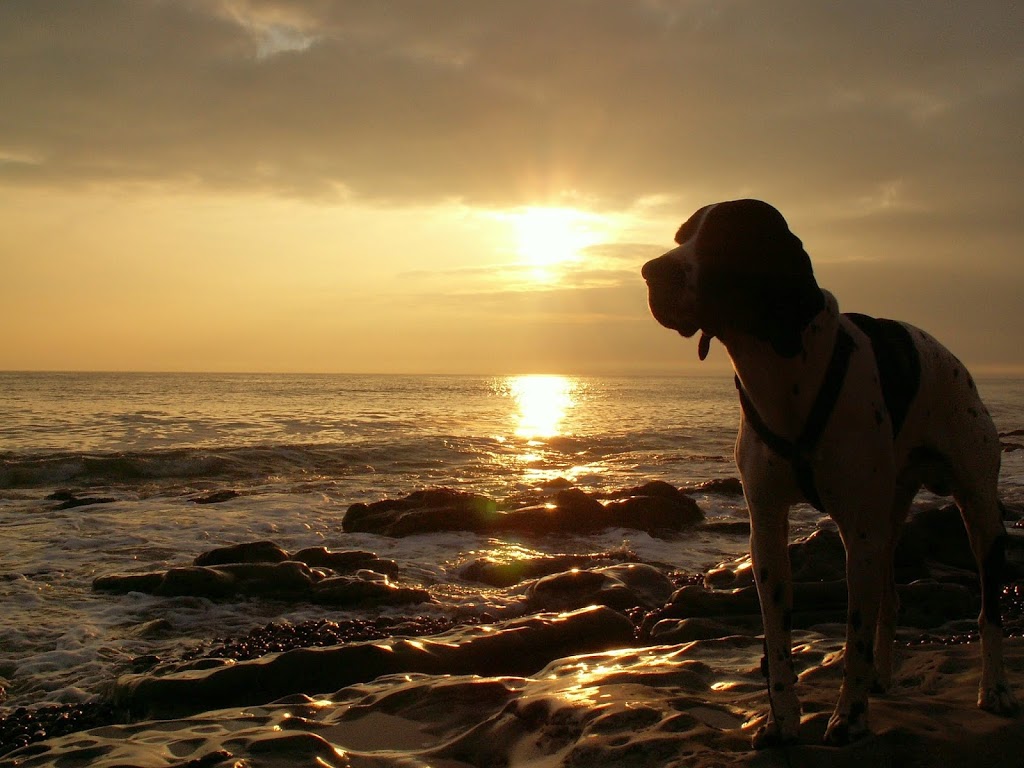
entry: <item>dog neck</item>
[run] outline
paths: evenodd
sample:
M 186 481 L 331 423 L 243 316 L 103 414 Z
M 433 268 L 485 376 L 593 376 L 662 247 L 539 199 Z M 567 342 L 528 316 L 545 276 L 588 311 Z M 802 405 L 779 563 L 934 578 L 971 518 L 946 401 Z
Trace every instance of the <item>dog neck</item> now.
M 719 336 L 728 353 L 737 376 L 745 392 L 767 426 L 778 435 L 791 439 L 796 437 L 802 430 L 808 414 L 816 398 L 831 357 L 839 324 L 839 312 L 838 303 L 832 293 L 822 290 L 826 306 L 805 327 L 801 336 L 803 352 L 790 358 L 782 357 L 773 349 L 771 344 L 747 334 L 725 332 Z

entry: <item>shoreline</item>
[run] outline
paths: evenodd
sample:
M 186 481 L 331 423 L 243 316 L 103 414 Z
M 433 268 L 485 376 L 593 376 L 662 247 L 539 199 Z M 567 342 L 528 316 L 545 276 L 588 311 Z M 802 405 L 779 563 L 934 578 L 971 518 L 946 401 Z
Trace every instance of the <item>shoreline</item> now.
M 387 600 L 391 590 L 415 587 L 394 563 L 368 552 L 330 552 L 321 547 L 291 553 L 262 541 L 201 553 L 190 571 L 189 592 L 199 595 L 197 584 L 223 584 L 205 571 L 256 580 L 256 593 L 275 600 L 288 599 L 284 582 L 268 585 L 266 580 L 299 573 L 359 595 L 353 606 L 394 605 L 387 617 L 292 624 L 274 621 L 175 656 L 133 658 L 108 695 L 88 704 L 20 707 L 0 717 L 0 760 L 15 765 L 97 765 L 110 764 L 200 766 L 283 764 L 298 748 L 338 766 L 392 765 L 398 753 L 408 765 L 476 766 L 463 752 L 484 750 L 492 761 L 527 764 L 524 749 L 545 765 L 569 755 L 580 766 L 611 760 L 628 743 L 642 765 L 655 765 L 673 749 L 684 765 L 718 765 L 724 759 L 755 765 L 747 746 L 750 729 L 763 713 L 766 699 L 759 676 L 760 618 L 749 580 L 749 562 L 742 557 L 701 573 L 686 573 L 618 551 L 569 556 L 547 555 L 503 563 L 478 560 L 467 563 L 460 577 L 487 583 L 507 597 L 502 607 L 450 613 L 413 612 Z M 898 563 L 907 607 L 900 623 L 898 655 L 909 661 L 892 699 L 879 698 L 882 728 L 873 737 L 844 749 L 846 754 L 898 754 L 904 740 L 930 740 L 913 725 L 938 701 L 950 719 L 972 695 L 979 668 L 971 635 L 976 592 L 957 543 L 946 541 L 946 524 L 957 516 L 947 508 L 916 509 L 914 538 L 938 530 L 942 546 L 925 538 Z M 834 569 L 842 546 L 834 532 L 821 529 L 791 545 L 798 607 L 794 618 L 805 663 L 800 679 L 810 693 L 805 702 L 805 743 L 794 750 L 812 750 L 837 690 L 836 654 L 842 642 L 845 590 Z M 1024 661 L 1024 537 L 1012 529 L 1011 570 L 1015 578 L 1003 593 L 1012 679 L 1020 686 Z M 487 752 L 496 735 L 480 736 L 489 727 L 508 730 L 502 713 L 531 705 L 543 710 L 502 754 Z M 467 711 L 452 720 L 441 703 L 453 685 L 469 698 L 488 690 L 502 703 L 483 720 Z M 429 704 L 429 723 L 382 705 L 401 691 Z M 574 737 L 558 745 L 524 746 L 567 718 Z M 970 715 L 981 739 L 1004 739 L 1004 726 Z M 367 736 L 384 721 L 400 726 L 391 749 Z M 257 692 L 214 713 L 221 690 Z M 284 721 L 307 735 L 285 745 L 274 734 Z M 154 701 L 206 701 L 197 711 L 180 712 Z M 324 669 L 365 669 L 334 686 Z M 611 725 L 635 717 L 637 707 L 645 713 L 639 731 Z M 573 504 L 616 503 L 616 493 L 606 493 L 601 500 L 569 496 Z M 693 687 L 668 693 L 681 677 Z M 229 593 L 217 592 L 203 599 L 235 600 Z M 276 757 L 263 763 L 255 758 L 265 748 Z M 502 650 L 481 653 L 485 638 Z M 149 716 L 173 719 L 155 729 Z M 716 494 L 734 490 L 729 483 L 713 486 Z M 644 512 L 661 520 L 657 504 Z M 167 763 L 167 749 L 181 760 Z M 956 689 L 944 694 L 946 677 Z M 172 631 L 154 624 L 147 631 Z M 516 668 L 508 660 L 527 660 Z

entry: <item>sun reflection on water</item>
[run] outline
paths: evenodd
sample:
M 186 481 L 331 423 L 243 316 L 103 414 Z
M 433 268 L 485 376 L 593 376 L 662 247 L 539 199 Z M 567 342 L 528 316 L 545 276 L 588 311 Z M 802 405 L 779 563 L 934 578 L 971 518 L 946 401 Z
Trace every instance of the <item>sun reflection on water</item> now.
M 507 378 L 506 383 L 510 395 L 514 400 L 517 407 L 515 435 L 531 441 L 555 437 L 561 435 L 561 425 L 568 410 L 576 404 L 575 394 L 577 389 L 576 382 L 568 377 L 557 375 L 521 375 Z

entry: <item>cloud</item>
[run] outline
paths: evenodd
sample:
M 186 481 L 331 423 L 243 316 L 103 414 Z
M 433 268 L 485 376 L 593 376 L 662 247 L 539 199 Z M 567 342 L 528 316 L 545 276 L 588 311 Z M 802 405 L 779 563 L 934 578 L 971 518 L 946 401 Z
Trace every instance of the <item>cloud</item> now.
M 9 0 L 0 7 L 0 103 L 0 154 L 35 161 L 0 163 L 0 184 L 148 183 L 266 191 L 310 197 L 345 196 L 404 204 L 456 199 L 489 207 L 576 195 L 594 205 L 623 207 L 651 195 L 677 194 L 684 203 L 763 189 L 790 205 L 813 207 L 824 198 L 855 208 L 890 184 L 918 206 L 946 211 L 965 206 L 1017 210 L 1022 151 L 1017 128 L 1023 119 L 1024 58 L 1016 32 L 1024 25 L 1022 5 L 1003 1 L 971 5 L 869 2 L 836 6 L 804 0 L 768 4 L 746 0 L 707 1 L 529 0 L 513 3 L 324 2 L 107 0 L 100 2 Z

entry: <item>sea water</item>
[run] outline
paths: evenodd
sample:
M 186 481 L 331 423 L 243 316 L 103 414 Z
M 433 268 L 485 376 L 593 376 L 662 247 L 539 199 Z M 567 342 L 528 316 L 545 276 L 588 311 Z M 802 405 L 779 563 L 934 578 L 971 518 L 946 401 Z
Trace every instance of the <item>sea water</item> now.
M 642 558 L 694 572 L 746 551 L 745 536 L 696 530 L 669 541 L 626 528 L 585 535 L 492 537 L 462 531 L 394 539 L 341 530 L 347 506 L 438 485 L 483 493 L 509 505 L 536 488 L 564 480 L 596 494 L 661 479 L 682 487 L 736 475 L 732 454 L 739 413 L 731 378 L 515 376 L 443 376 L 0 373 L 0 690 L 0 711 L 25 704 L 89 701 L 139 655 L 172 653 L 274 621 L 354 617 L 353 612 L 260 599 L 235 602 L 94 593 L 90 586 L 95 576 L 153 571 L 189 564 L 197 554 L 225 544 L 270 539 L 289 551 L 309 546 L 370 550 L 399 562 L 402 581 L 427 587 L 436 599 L 423 610 L 448 615 L 499 610 L 515 596 L 458 579 L 460 565 L 483 554 L 499 557 L 626 548 Z M 979 380 L 979 387 L 1004 439 L 1001 496 L 1011 504 L 1024 504 L 1024 436 L 1024 380 Z M 745 519 L 742 499 L 703 492 L 695 496 L 710 520 Z M 793 511 L 793 537 L 826 523 L 804 504 Z M 197 504 L 206 494 L 229 490 L 238 495 L 219 504 Z M 92 503 L 58 510 L 67 494 Z

